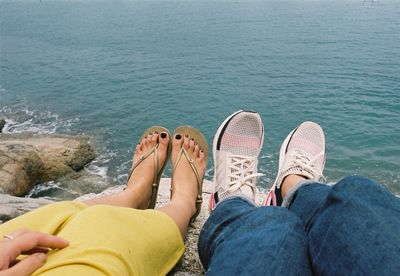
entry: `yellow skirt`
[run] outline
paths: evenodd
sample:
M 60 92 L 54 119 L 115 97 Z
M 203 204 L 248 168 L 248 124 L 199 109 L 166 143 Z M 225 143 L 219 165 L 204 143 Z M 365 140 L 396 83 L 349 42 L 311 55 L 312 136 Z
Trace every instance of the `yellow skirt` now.
M 79 202 L 61 202 L 45 206 L 0 225 L 0 235 L 9 234 L 23 228 L 56 235 L 69 241 L 70 245 L 66 249 L 50 251 L 45 265 L 32 275 L 100 275 L 165 275 L 171 270 L 181 257 L 185 248 L 179 230 L 173 220 L 165 214 L 156 210 L 142 210 L 104 205 L 88 206 Z

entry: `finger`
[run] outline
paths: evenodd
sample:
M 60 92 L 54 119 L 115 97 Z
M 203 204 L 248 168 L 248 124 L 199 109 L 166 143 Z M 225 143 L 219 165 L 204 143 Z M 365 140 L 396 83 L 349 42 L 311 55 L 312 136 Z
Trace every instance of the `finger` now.
M 27 257 L 16 264 L 7 271 L 11 275 L 22 275 L 20 276 L 30 275 L 44 264 L 46 259 L 46 255 L 41 253 L 37 253 Z
M 48 234 L 37 232 L 35 232 L 31 231 L 13 240 L 17 246 L 18 246 L 21 251 L 26 251 L 32 249 L 36 247 L 44 247 L 56 249 L 67 247 L 69 243 L 65 240 L 61 238 Z
M 11 261 L 9 265 L 9 268 L 19 263 L 21 260 L 16 259 L 12 261 Z
M 22 233 L 17 235 L 13 240 L 8 241 L 9 249 L 10 249 L 9 253 L 13 259 L 15 258 L 23 252 L 28 251 L 34 248 L 39 247 L 45 247 L 49 248 L 58 249 L 65 248 L 69 243 L 65 240 L 55 236 L 48 234 L 32 231 L 27 230 Z
M 21 252 L 21 254 L 26 255 L 30 255 L 36 253 L 43 253 L 45 254 L 49 252 L 49 249 L 47 248 L 40 247 L 36 247 L 32 249 L 29 249 L 31 250 Z

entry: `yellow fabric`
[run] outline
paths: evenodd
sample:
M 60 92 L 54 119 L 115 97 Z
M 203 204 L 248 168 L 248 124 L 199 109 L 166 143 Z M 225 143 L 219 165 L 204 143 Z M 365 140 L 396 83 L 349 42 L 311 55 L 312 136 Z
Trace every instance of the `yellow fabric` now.
M 156 210 L 136 210 L 127 208 L 104 205 L 87 206 L 79 202 L 61 202 L 45 206 L 14 219 L 0 226 L 0 235 L 9 234 L 19 229 L 24 228 L 56 235 L 69 241 L 70 245 L 66 249 L 50 251 L 45 266 L 36 271 L 33 275 L 97 275 L 101 274 L 110 275 L 164 275 L 170 271 L 184 253 L 184 244 L 176 224 L 165 214 Z

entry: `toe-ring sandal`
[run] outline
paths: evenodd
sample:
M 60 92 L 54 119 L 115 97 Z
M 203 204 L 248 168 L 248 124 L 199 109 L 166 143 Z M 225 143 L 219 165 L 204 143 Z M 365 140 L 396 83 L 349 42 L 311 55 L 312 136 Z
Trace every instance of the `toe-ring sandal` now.
M 136 167 L 144 160 L 151 155 L 154 154 L 154 172 L 151 195 L 148 208 L 150 209 L 154 209 L 157 199 L 157 195 L 160 181 L 162 173 L 167 163 L 167 161 L 171 151 L 171 137 L 169 132 L 166 128 L 159 126 L 154 126 L 145 130 L 139 141 L 139 144 L 143 138 L 150 134 L 157 132 L 159 133 L 163 132 L 167 133 L 170 139 L 168 146 L 166 158 L 160 169 L 158 154 L 159 141 L 154 147 L 139 158 L 136 163 L 134 163 L 127 179 L 127 184 L 131 176 Z
M 196 200 L 196 212 L 191 218 L 190 222 L 193 222 L 200 212 L 203 200 L 202 195 L 202 188 L 204 176 L 200 176 L 195 164 L 184 147 L 182 146 L 180 150 L 173 166 L 171 181 L 172 185 L 174 183 L 173 179 L 176 167 L 177 167 L 180 160 L 183 155 L 188 162 L 192 169 L 195 175 L 197 180 L 198 192 Z M 176 134 L 180 134 L 183 136 L 188 135 L 192 139 L 198 144 L 200 149 L 204 152 L 205 163 L 207 164 L 208 154 L 208 144 L 206 139 L 202 133 L 198 130 L 190 126 L 181 126 L 176 128 L 172 137 L 176 137 Z M 171 195 L 172 197 L 173 188 L 171 185 Z

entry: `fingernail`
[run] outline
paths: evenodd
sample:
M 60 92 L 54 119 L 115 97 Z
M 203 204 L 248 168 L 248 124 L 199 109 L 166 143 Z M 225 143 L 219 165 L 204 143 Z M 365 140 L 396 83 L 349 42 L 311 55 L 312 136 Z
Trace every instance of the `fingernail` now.
M 187 134 L 184 136 L 187 138 L 190 136 Z
M 36 258 L 38 258 L 41 262 L 45 262 L 46 258 L 46 254 L 40 253 L 36 253 L 34 254 Z
M 153 132 L 156 134 L 158 134 L 158 131 Z
M 151 133 L 150 131 L 148 135 L 152 135 L 152 131 Z
M 183 137 L 179 134 L 176 134 L 175 138 L 178 140 L 179 140 Z
M 162 137 L 160 138 L 166 138 L 167 136 L 168 135 L 164 132 L 162 132 L 160 136 Z
M 192 138 L 189 140 L 194 141 L 194 139 Z

